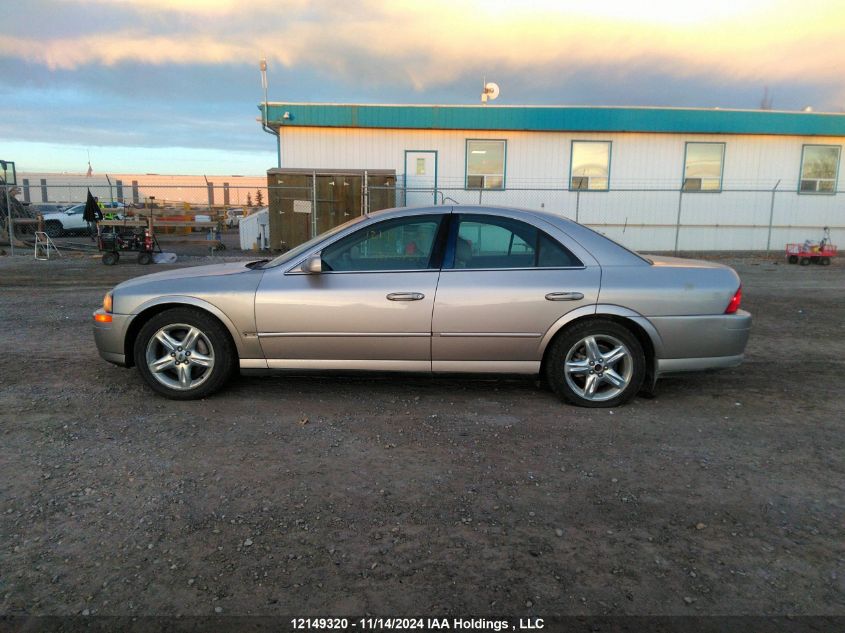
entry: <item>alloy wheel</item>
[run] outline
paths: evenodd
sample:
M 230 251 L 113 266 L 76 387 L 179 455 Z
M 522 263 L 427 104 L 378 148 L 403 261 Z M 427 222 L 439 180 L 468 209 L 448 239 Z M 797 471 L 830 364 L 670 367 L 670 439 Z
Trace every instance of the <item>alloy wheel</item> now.
M 568 352 L 565 359 L 564 373 L 567 384 L 579 397 L 595 402 L 611 400 L 624 391 L 632 379 L 634 367 L 632 355 L 627 346 L 616 337 L 604 334 L 595 334 L 584 337 L 573 345 Z
M 161 384 L 171 389 L 185 391 L 197 388 L 211 376 L 215 361 L 214 349 L 208 336 L 195 326 L 184 324 L 170 324 L 161 328 L 150 338 L 146 348 L 145 359 L 151 375 Z

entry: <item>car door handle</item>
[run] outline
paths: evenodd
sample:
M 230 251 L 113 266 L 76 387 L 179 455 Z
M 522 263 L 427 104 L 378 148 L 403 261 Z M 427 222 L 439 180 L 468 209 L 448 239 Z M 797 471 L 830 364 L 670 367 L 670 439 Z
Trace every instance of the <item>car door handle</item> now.
M 415 292 L 395 292 L 387 295 L 387 299 L 393 301 L 418 301 L 424 299 L 425 295 L 423 293 Z
M 574 301 L 583 299 L 584 297 L 583 293 L 577 292 L 552 292 L 545 295 L 545 299 L 551 301 Z

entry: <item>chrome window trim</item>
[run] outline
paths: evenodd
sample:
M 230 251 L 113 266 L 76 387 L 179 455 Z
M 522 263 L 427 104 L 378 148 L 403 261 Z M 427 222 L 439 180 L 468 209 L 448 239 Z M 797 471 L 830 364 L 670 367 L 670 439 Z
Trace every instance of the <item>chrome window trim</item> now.
M 300 271 L 293 270 L 284 274 L 297 275 L 307 275 L 311 276 L 328 275 L 368 274 L 377 273 L 385 274 L 386 273 L 422 273 L 439 272 L 441 269 L 413 269 L 391 270 L 385 270 L 346 271 L 322 271 L 319 273 L 308 273 L 300 270 Z
M 523 267 L 501 268 L 444 268 L 440 271 L 443 273 L 452 272 L 486 272 L 509 271 L 536 271 L 559 270 L 584 270 L 588 267 L 584 265 L 585 266 L 571 267 Z

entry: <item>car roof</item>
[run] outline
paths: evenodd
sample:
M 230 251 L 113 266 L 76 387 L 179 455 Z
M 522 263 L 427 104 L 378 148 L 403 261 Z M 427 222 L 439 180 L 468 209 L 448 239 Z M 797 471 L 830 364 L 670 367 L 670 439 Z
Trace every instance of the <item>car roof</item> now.
M 369 213 L 369 218 L 378 219 L 433 213 L 453 213 L 491 215 L 503 216 L 522 220 L 534 224 L 539 220 L 549 224 L 568 235 L 594 256 L 603 265 L 649 265 L 648 260 L 601 234 L 564 216 L 562 212 L 529 209 L 507 206 L 477 205 L 434 205 L 419 207 L 401 207 Z

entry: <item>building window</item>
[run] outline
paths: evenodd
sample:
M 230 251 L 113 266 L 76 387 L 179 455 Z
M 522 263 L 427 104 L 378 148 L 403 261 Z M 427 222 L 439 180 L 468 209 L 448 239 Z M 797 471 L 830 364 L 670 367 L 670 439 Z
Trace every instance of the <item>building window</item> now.
M 575 190 L 584 190 L 607 191 L 609 187 L 609 179 L 611 148 L 611 141 L 573 141 L 571 147 L 570 189 Z
M 684 191 L 720 192 L 722 188 L 722 179 L 725 147 L 725 143 L 710 143 L 688 142 L 686 146 L 683 187 Z
M 466 189 L 504 189 L 505 173 L 506 141 L 502 140 L 466 140 Z
M 834 193 L 836 189 L 841 147 L 824 145 L 803 145 L 799 192 L 804 193 Z

